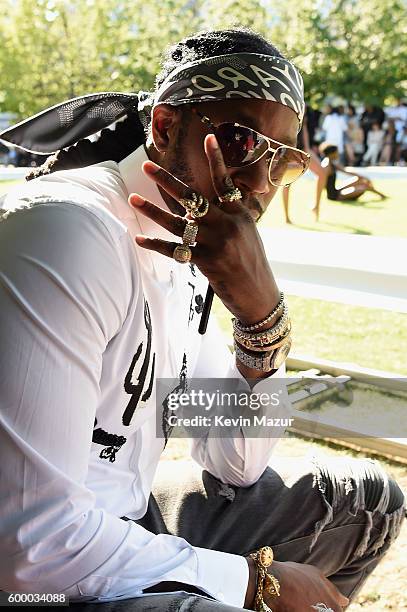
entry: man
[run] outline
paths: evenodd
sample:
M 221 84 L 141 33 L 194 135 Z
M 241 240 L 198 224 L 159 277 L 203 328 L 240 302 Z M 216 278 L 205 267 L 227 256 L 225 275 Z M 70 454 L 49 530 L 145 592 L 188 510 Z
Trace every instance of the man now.
M 85 601 L 112 602 L 107 609 L 228 611 L 238 608 L 285 610 L 342 610 L 397 536 L 404 510 L 402 493 L 376 462 L 356 461 L 316 464 L 266 470 L 276 438 L 250 438 L 244 426 L 226 438 L 203 436 L 192 441 L 192 455 L 204 469 L 202 480 L 172 472 L 149 500 L 153 476 L 171 427 L 166 406 L 159 405 L 163 436 L 156 435 L 157 378 L 178 379 L 181 390 L 187 377 L 249 380 L 253 391 L 279 389 L 290 332 L 289 317 L 266 258 L 255 224 L 281 184 L 288 184 L 305 170 L 308 156 L 295 148 L 303 113 L 302 81 L 294 66 L 261 37 L 240 29 L 193 35 L 170 50 L 151 101 L 139 96 L 139 109 L 152 108 L 146 148 L 131 96 L 105 94 L 69 102 L 2 135 L 42 153 L 63 147 L 123 116 L 126 103 L 127 119 L 93 145 L 85 141 L 50 161 L 43 176 L 8 198 L 0 225 L 3 359 L 1 430 L 0 587 L 6 591 L 65 593 L 79 606 Z M 236 358 L 231 359 L 212 321 L 204 337 L 197 332 L 207 281 L 233 315 Z M 277 409 L 270 407 L 272 417 L 288 413 L 286 391 Z M 98 165 L 53 174 L 54 170 L 94 163 Z
M 347 129 L 347 124 L 345 119 L 339 108 L 335 107 L 323 120 L 322 127 L 325 133 L 325 140 L 338 147 L 339 154 L 342 156 L 344 151 L 344 136 Z
M 400 158 L 400 154 L 402 147 L 402 141 L 404 129 L 407 125 L 407 108 L 406 101 L 402 99 L 396 99 L 396 106 L 388 107 L 385 112 L 386 118 L 394 121 L 396 132 L 396 162 L 398 162 Z

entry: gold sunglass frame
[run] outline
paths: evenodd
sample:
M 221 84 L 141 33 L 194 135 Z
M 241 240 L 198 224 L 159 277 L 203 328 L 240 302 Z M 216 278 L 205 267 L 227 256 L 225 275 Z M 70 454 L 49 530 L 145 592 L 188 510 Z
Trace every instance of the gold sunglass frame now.
M 266 150 L 256 160 L 235 167 L 246 167 L 254 164 L 261 160 L 269 151 L 273 154 L 268 161 L 269 170 L 268 171 L 268 180 L 273 186 L 280 187 L 287 187 L 291 185 L 303 175 L 309 167 L 311 155 L 303 150 L 280 142 L 270 138 L 248 126 L 246 126 L 237 122 L 222 122 L 217 125 L 212 122 L 210 118 L 202 114 L 194 107 L 191 109 L 197 114 L 203 124 L 209 125 L 211 129 L 216 129 L 225 124 L 231 124 L 236 127 L 241 127 L 249 130 L 257 134 L 267 142 L 268 146 Z M 277 184 L 270 179 L 270 170 L 277 153 L 282 148 L 292 150 L 304 156 L 306 161 L 303 170 L 299 176 L 289 183 L 285 184 Z M 271 143 L 279 145 L 276 148 L 271 146 Z

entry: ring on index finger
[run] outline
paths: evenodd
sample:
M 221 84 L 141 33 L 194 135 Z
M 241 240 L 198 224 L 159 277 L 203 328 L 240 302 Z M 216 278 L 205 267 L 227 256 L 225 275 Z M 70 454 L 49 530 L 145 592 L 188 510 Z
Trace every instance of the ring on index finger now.
M 221 203 L 228 202 L 232 202 L 237 201 L 242 199 L 242 194 L 240 190 L 240 189 L 235 187 L 231 190 L 230 190 L 218 197 L 218 198 Z
M 181 198 L 177 201 L 190 213 L 193 218 L 198 218 L 202 217 L 207 214 L 209 207 L 209 202 L 206 198 L 199 194 L 193 192 L 190 198 Z

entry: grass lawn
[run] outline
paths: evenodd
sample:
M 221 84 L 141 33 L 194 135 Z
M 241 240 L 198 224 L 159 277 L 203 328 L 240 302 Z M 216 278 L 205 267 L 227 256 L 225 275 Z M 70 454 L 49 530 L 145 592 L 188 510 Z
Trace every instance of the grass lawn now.
M 8 180 L 4 181 L 0 180 L 0 196 L 7 192 L 8 191 L 14 186 L 18 184 L 21 181 L 12 180 Z
M 406 356 L 407 336 L 407 315 L 378 309 L 373 309 L 292 296 L 287 297 L 293 324 L 293 352 L 339 361 L 354 363 L 364 367 L 383 370 L 407 375 L 407 360 Z M 232 339 L 231 315 L 217 298 L 214 303 L 214 310 L 225 333 Z
M 345 203 L 326 200 L 325 194 L 321 201 L 320 222 L 315 222 L 314 217 L 310 210 L 314 202 L 316 180 L 303 178 L 291 187 L 290 214 L 293 226 L 285 225 L 282 200 L 280 193 L 276 195 L 260 223 L 264 226 L 273 228 L 284 227 L 289 227 L 309 230 L 338 232 L 382 236 L 394 236 L 407 237 L 407 208 L 406 204 L 407 184 L 407 168 L 406 179 L 392 179 L 373 180 L 374 184 L 377 189 L 390 197 L 384 201 L 374 194 L 366 194 L 358 201 Z

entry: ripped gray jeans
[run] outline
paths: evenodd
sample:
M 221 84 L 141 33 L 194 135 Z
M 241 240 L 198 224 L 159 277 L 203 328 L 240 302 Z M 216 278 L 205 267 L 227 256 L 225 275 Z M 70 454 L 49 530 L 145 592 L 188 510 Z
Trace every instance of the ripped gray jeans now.
M 161 462 L 146 515 L 138 523 L 156 533 L 168 533 L 180 536 L 196 546 L 243 555 L 265 545 L 272 546 L 277 561 L 292 561 L 317 565 L 343 594 L 352 600 L 399 533 L 405 515 L 404 496 L 395 481 L 389 478 L 378 462 L 366 459 L 339 458 L 327 456 L 322 459 L 275 458 L 256 484 L 248 488 L 238 488 L 224 485 L 206 471 L 202 472 L 188 461 Z M 176 593 L 156 595 L 100 604 L 72 604 L 78 612 L 141 612 L 150 611 L 175 612 L 232 612 L 235 608 L 195 594 Z

